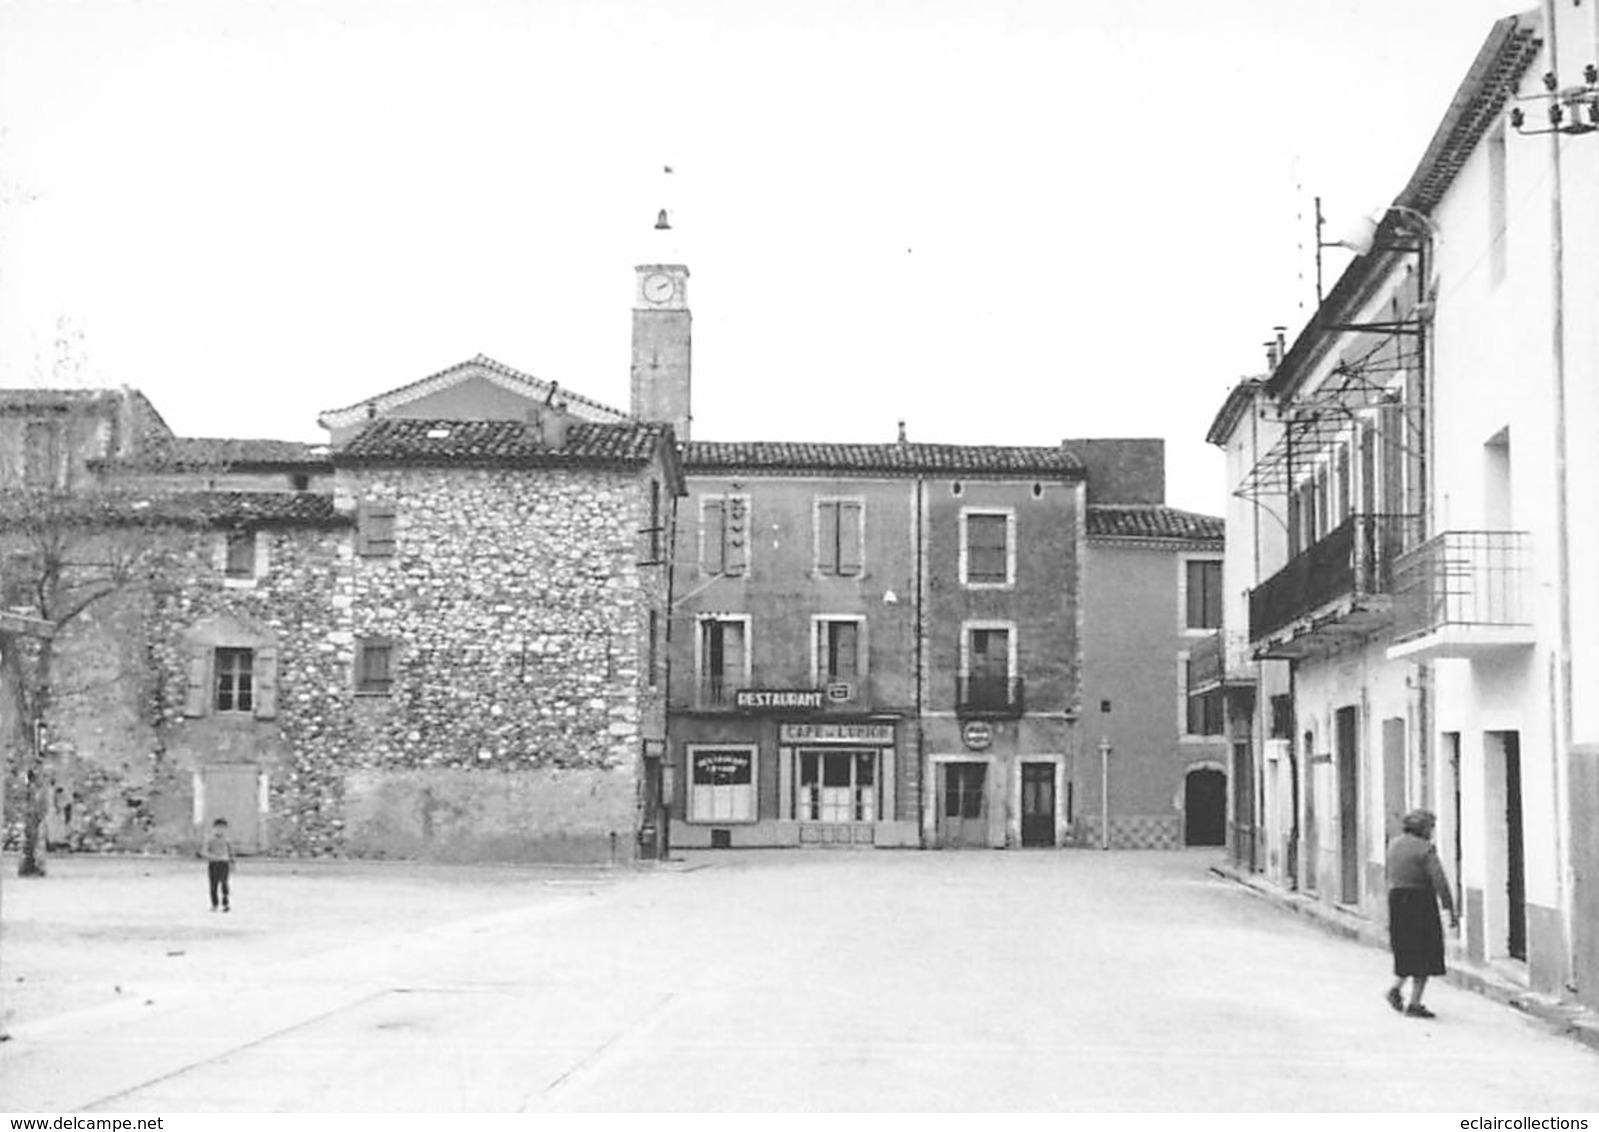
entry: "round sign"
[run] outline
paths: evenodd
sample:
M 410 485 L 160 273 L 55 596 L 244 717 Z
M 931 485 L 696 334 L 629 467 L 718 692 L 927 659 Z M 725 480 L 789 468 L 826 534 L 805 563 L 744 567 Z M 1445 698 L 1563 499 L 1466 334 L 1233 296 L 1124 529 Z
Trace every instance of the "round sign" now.
M 974 750 L 984 750 L 991 746 L 993 739 L 993 729 L 989 723 L 982 721 L 969 721 L 964 726 L 962 732 L 963 740 L 968 748 Z

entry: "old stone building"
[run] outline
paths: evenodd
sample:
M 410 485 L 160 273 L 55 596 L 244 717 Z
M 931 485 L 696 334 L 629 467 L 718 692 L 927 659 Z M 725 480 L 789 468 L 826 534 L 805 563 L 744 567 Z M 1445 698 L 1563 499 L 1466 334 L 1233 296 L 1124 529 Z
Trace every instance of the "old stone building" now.
M 682 481 L 669 429 L 589 408 L 587 420 L 505 367 L 479 357 L 413 397 L 389 397 L 338 447 L 174 437 L 138 394 L 14 396 L 11 416 L 7 466 L 55 469 L 50 499 L 115 501 L 117 518 L 92 533 L 96 563 L 139 540 L 135 568 L 52 639 L 56 693 L 43 713 L 44 781 L 13 784 L 7 818 L 14 837 L 28 790 L 44 792 L 47 840 L 71 847 L 171 848 L 191 844 L 201 823 L 225 815 L 246 851 L 468 858 L 608 858 L 634 855 L 646 780 L 646 744 L 664 741 L 665 546 Z M 415 418 L 417 400 L 443 395 L 470 413 L 485 371 L 516 394 L 499 420 Z M 47 451 L 33 419 L 59 423 L 69 402 L 85 424 L 53 429 L 50 461 L 14 453 Z M 28 562 L 7 558 L 8 601 L 26 599 Z M 149 426 L 137 445 L 123 422 L 143 410 Z M 8 725 L 9 746 L 20 751 L 33 737 Z

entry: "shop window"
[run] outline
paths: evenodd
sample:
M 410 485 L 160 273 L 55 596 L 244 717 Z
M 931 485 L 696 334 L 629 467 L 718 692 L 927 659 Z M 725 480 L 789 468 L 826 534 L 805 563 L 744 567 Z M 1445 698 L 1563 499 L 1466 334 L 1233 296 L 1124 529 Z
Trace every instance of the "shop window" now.
M 688 802 L 688 820 L 695 822 L 750 822 L 756 820 L 755 789 L 755 749 L 751 747 L 689 748 L 690 788 Z
M 704 496 L 701 501 L 701 565 L 704 572 L 714 575 L 743 576 L 748 572 L 749 558 L 750 501 L 748 495 Z
M 961 578 L 963 584 L 976 586 L 1007 585 L 1012 581 L 1013 551 L 1013 515 L 1008 512 L 963 511 L 961 517 L 962 528 L 961 553 Z
M 864 506 L 859 500 L 833 500 L 823 499 L 816 503 L 816 559 L 818 572 L 825 575 L 844 576 L 858 576 L 862 571 L 864 531 Z
M 797 798 L 798 820 L 822 822 L 868 822 L 876 820 L 879 806 L 877 765 L 879 756 L 876 751 L 842 751 L 802 750 L 798 752 L 799 768 L 799 787 Z

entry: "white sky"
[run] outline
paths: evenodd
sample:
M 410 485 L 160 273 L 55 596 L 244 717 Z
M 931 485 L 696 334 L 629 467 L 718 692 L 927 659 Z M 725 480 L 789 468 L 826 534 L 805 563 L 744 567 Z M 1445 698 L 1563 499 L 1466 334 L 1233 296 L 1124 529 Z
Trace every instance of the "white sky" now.
M 322 439 L 315 415 L 482 354 L 625 409 L 634 264 L 660 258 L 650 226 L 668 192 L 694 314 L 695 438 L 890 441 L 901 418 L 915 441 L 1052 444 L 1067 436 L 1164 436 L 1170 503 L 1218 514 L 1226 509 L 1220 457 L 1202 438 L 1237 377 L 1259 371 L 1272 324 L 1298 329 L 1312 282 L 1310 196 L 1320 193 L 1332 230 L 1398 194 L 1494 19 L 1519 9 L 1513 0 L 723 0 L 451 0 L 447 2 L 0 0 L 0 384 L 129 384 L 144 390 L 181 434 Z

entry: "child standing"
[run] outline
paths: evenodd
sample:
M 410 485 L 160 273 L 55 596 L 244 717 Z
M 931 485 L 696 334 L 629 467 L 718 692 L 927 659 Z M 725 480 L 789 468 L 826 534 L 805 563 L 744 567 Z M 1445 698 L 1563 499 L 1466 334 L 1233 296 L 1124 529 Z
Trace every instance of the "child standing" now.
M 208 861 L 208 874 L 211 911 L 217 912 L 219 904 L 223 912 L 230 911 L 229 877 L 234 857 L 233 849 L 227 835 L 228 824 L 225 818 L 218 817 L 214 821 L 202 849 L 202 856 Z

